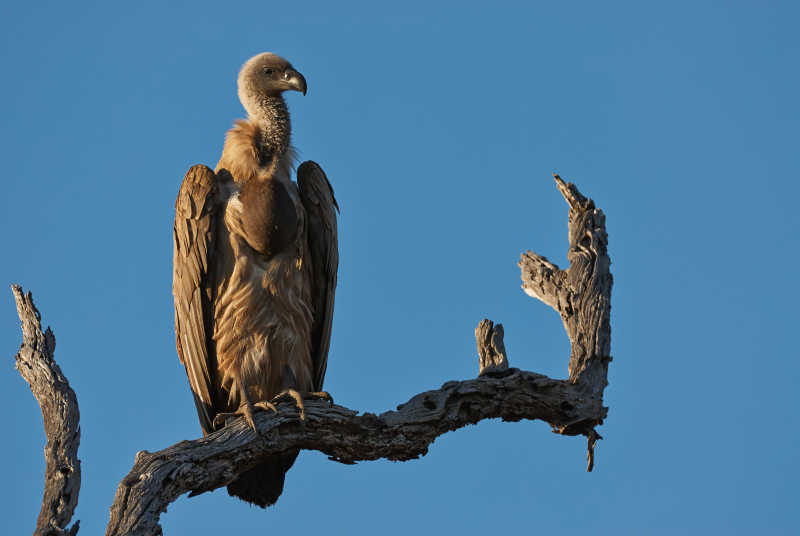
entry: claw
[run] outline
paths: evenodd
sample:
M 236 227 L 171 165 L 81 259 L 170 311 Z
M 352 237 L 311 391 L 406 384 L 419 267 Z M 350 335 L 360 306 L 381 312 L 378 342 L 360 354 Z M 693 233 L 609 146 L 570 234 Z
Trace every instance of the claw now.
M 256 427 L 254 420 L 253 408 L 251 404 L 247 403 L 242 406 L 244 409 L 244 417 L 248 424 L 257 435 L 260 435 Z
M 308 392 L 303 394 L 305 398 L 325 400 L 328 401 L 330 406 L 334 406 L 334 401 L 332 396 L 328 392 L 324 391 L 320 391 L 316 392 Z
M 286 389 L 274 397 L 272 401 L 278 403 L 287 399 L 287 398 L 295 402 L 295 404 L 299 412 L 299 417 L 301 421 L 305 421 L 305 409 L 302 396 L 297 390 L 293 389 Z
M 276 414 L 278 413 L 278 409 L 277 408 L 272 402 L 266 401 L 255 402 L 254 406 L 265 411 L 269 410 Z
M 216 415 L 213 421 L 213 429 L 218 430 L 226 425 L 226 420 L 237 415 L 234 413 L 221 413 Z
M 275 396 L 272 400 L 275 403 L 288 400 L 294 402 L 299 412 L 301 421 L 305 421 L 306 416 L 305 411 L 305 407 L 303 399 L 319 399 L 328 401 L 331 406 L 333 405 L 333 398 L 329 393 L 324 391 L 314 392 L 300 392 L 294 389 L 287 389 Z
M 229 418 L 239 416 L 243 416 L 250 427 L 257 435 L 260 435 L 254 421 L 254 413 L 255 409 L 265 409 L 259 405 L 255 406 L 251 402 L 245 384 L 241 381 L 241 377 L 237 374 L 236 382 L 239 386 L 242 403 L 236 411 L 232 413 L 221 413 L 214 417 L 213 424 L 214 428 L 220 428 L 225 426 Z
M 223 413 L 217 414 L 212 422 L 215 429 L 219 429 L 227 425 L 227 420 L 237 417 L 244 417 L 251 429 L 258 435 L 259 433 L 254 421 L 254 410 L 266 410 L 270 406 L 273 411 L 277 412 L 276 407 L 268 402 L 264 403 L 260 402 L 253 405 L 248 402 L 241 405 L 235 412 Z M 262 406 L 266 403 L 267 407 Z

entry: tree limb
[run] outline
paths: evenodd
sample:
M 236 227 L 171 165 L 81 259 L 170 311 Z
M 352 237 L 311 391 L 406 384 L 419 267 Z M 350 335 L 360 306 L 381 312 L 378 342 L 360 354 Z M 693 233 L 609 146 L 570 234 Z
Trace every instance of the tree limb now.
M 282 404 L 277 415 L 263 411 L 256 415 L 258 437 L 242 419 L 203 439 L 182 442 L 155 453 L 139 452 L 132 471 L 120 482 L 111 510 L 111 518 L 106 535 L 160 535 L 159 514 L 183 493 L 197 494 L 224 486 L 241 473 L 259 464 L 266 456 L 295 448 L 321 451 L 335 461 L 348 464 L 382 458 L 397 461 L 414 459 L 426 454 L 429 446 L 439 435 L 488 418 L 500 418 L 505 421 L 540 419 L 569 434 L 583 433 L 581 422 L 602 420 L 606 413 L 600 400 L 584 397 L 577 386 L 567 381 L 554 380 L 538 374 L 511 369 L 504 378 L 488 377 L 444 384 L 441 389 L 418 394 L 395 411 L 389 411 L 377 416 L 370 413 L 359 414 L 351 409 L 316 401 L 306 401 L 306 422 L 301 423 L 294 404 Z
M 570 381 L 578 383 L 594 396 L 602 396 L 603 389 L 607 384 L 607 370 L 611 357 L 610 302 L 613 279 L 609 269 L 610 261 L 607 252 L 608 239 L 605 227 L 605 217 L 602 211 L 596 208 L 593 201 L 583 196 L 572 183 L 566 183 L 555 173 L 556 184 L 569 206 L 569 242 L 568 259 L 571 267 L 563 271 L 542 256 L 529 251 L 523 254 L 519 263 L 524 291 L 529 295 L 551 306 L 559 312 L 571 342 L 571 353 L 569 365 Z
M 22 325 L 23 343 L 15 357 L 17 369 L 29 385 L 41 409 L 47 441 L 45 449 L 46 470 L 43 500 L 34 536 L 74 536 L 79 528 L 78 520 L 71 528 L 67 528 L 77 505 L 81 479 L 80 462 L 77 456 L 80 439 L 79 421 L 80 417 L 76 395 L 54 360 L 55 338 L 49 327 L 42 333 L 39 313 L 34 304 L 31 293 L 24 294 L 20 286 L 12 285 L 18 313 Z

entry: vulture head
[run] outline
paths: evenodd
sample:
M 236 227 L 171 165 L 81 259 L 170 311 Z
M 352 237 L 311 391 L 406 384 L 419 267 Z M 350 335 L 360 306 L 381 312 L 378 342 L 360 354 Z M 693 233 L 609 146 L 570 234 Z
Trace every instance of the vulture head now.
M 272 53 L 266 52 L 250 58 L 241 68 L 238 78 L 238 90 L 239 96 L 246 109 L 250 112 L 249 104 L 254 101 L 260 101 L 264 97 L 277 97 L 283 92 L 289 90 L 299 91 L 305 95 L 307 90 L 306 81 L 302 74 L 295 70 L 289 62 L 283 58 Z

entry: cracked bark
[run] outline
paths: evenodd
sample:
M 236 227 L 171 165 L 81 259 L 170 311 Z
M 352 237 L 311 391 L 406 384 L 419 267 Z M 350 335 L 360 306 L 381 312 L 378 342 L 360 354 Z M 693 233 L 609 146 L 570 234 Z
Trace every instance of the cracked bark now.
M 80 463 L 76 453 L 80 442 L 79 411 L 76 396 L 54 359 L 55 337 L 49 327 L 43 333 L 39 313 L 34 304 L 31 293 L 23 294 L 21 287 L 12 285 L 24 341 L 15 357 L 16 368 L 29 385 L 41 409 L 47 441 L 45 452 L 46 467 L 43 499 L 34 536 L 75 536 L 80 525 L 77 521 L 71 528 L 67 528 L 78 502 L 81 478 Z
M 594 464 L 594 444 L 600 437 L 594 429 L 608 414 L 602 400 L 610 354 L 610 298 L 612 282 L 604 214 L 573 185 L 564 183 L 556 174 L 556 184 L 569 206 L 569 268 L 563 271 L 543 257 L 529 251 L 523 254 L 520 264 L 524 292 L 557 309 L 572 344 L 568 380 L 559 380 L 509 367 L 503 341 L 502 325 L 483 319 L 476 329 L 480 374 L 478 379 L 446 382 L 440 389 L 420 393 L 391 411 L 376 415 L 318 401 L 306 401 L 306 422 L 301 422 L 294 404 L 281 404 L 277 416 L 269 412 L 256 413 L 257 435 L 240 419 L 206 438 L 182 442 L 154 453 L 138 452 L 132 469 L 117 487 L 106 535 L 162 535 L 159 519 L 169 504 L 186 492 L 191 496 L 222 487 L 269 455 L 296 448 L 322 451 L 332 460 L 347 464 L 382 458 L 403 462 L 425 455 L 429 446 L 439 435 L 488 418 L 500 418 L 505 421 L 544 420 L 559 434 L 587 436 L 590 472 Z M 48 466 L 45 495 L 36 534 L 76 534 L 77 523 L 68 531 L 61 530 L 69 521 L 77 501 L 80 474 L 76 451 L 79 438 L 77 400 L 52 358 L 54 339 L 49 329 L 43 334 L 32 299 L 15 286 L 14 291 L 23 328 L 24 344 L 17 357 L 19 372 L 28 380 L 42 408 L 48 440 Z M 43 378 L 25 376 L 29 370 L 50 370 Z M 19 365 L 30 362 L 29 354 L 45 365 Z
M 502 324 L 495 324 L 491 321 L 487 319 L 483 319 L 478 325 L 475 330 L 476 343 L 479 356 L 479 376 L 502 373 L 508 370 L 508 362 L 503 340 L 504 332 Z
M 569 377 L 572 382 L 583 386 L 591 396 L 601 396 L 605 386 L 610 355 L 610 301 L 613 279 L 609 270 L 610 262 L 607 252 L 607 238 L 604 213 L 595 207 L 593 200 L 584 197 L 572 183 L 565 183 L 558 175 L 554 174 L 557 187 L 569 205 L 569 247 L 567 257 L 571 267 L 563 271 L 542 256 L 529 251 L 523 254 L 519 263 L 522 272 L 523 290 L 529 295 L 540 300 L 554 308 L 561 316 L 571 343 L 571 352 L 569 364 Z

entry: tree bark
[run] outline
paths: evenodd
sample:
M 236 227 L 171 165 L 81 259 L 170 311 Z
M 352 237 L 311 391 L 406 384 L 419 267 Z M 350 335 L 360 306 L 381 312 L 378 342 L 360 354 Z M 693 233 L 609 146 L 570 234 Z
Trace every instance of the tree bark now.
M 556 175 L 556 184 L 569 206 L 569 268 L 563 271 L 543 257 L 529 251 L 522 255 L 520 265 L 524 292 L 555 308 L 561 316 L 572 345 L 568 380 L 558 380 L 508 367 L 502 325 L 483 319 L 476 329 L 480 376 L 476 379 L 446 382 L 440 389 L 420 393 L 391 411 L 376 415 L 318 401 L 306 401 L 306 420 L 302 422 L 294 404 L 280 404 L 278 413 L 256 413 L 257 435 L 241 418 L 205 438 L 179 443 L 154 453 L 138 452 L 133 468 L 117 487 L 106 535 L 161 535 L 159 519 L 169 504 L 188 491 L 191 496 L 222 487 L 272 454 L 293 449 L 319 450 L 332 460 L 347 464 L 383 458 L 402 462 L 425 455 L 431 443 L 442 434 L 488 418 L 500 418 L 505 421 L 542 420 L 550 424 L 555 433 L 588 437 L 588 471 L 594 466 L 594 444 L 600 437 L 594 429 L 608 414 L 602 399 L 610 356 L 610 301 L 612 282 L 604 214 L 571 183 L 566 184 Z M 79 440 L 77 399 L 52 358 L 55 340 L 49 328 L 43 334 L 32 298 L 15 285 L 13 288 L 23 326 L 23 345 L 17 357 L 18 369 L 27 380 L 41 406 L 48 440 L 45 494 L 36 534 L 76 534 L 78 523 L 66 530 L 77 501 L 81 470 L 76 454 Z
M 493 322 L 487 319 L 483 319 L 479 323 L 475 330 L 476 343 L 479 356 L 479 376 L 483 376 L 489 374 L 501 374 L 508 370 L 508 361 L 504 344 L 504 332 L 502 324 L 495 325 Z
M 542 256 L 529 251 L 523 254 L 519 264 L 522 273 L 523 289 L 529 296 L 539 299 L 559 311 L 571 343 L 571 354 L 569 364 L 569 380 L 581 385 L 594 396 L 601 396 L 606 384 L 608 364 L 611 360 L 610 298 L 613 279 L 610 270 L 610 260 L 607 253 L 607 238 L 604 213 L 595 207 L 594 201 L 583 196 L 572 183 L 565 183 L 558 175 L 554 174 L 557 187 L 569 205 L 569 247 L 567 256 L 571 266 L 566 270 L 562 270 Z
M 447 382 L 439 389 L 418 394 L 395 411 L 389 411 L 377 416 L 318 401 L 306 401 L 306 420 L 303 424 L 293 403 L 280 404 L 277 416 L 269 412 L 259 412 L 255 419 L 259 435 L 255 434 L 242 419 L 203 439 L 182 442 L 155 453 L 139 452 L 132 471 L 119 484 L 111 511 L 111 518 L 106 535 L 159 535 L 158 516 L 183 493 L 194 495 L 221 487 L 271 454 L 298 448 L 321 451 L 334 461 L 349 464 L 359 461 L 383 458 L 395 461 L 406 461 L 425 455 L 430 444 L 440 435 L 487 418 L 500 418 L 505 421 L 542 419 L 564 433 L 577 434 L 584 430 L 575 423 L 603 420 L 605 412 L 600 400 L 583 397 L 579 387 L 567 381 L 554 380 L 538 374 L 511 369 L 504 378 L 485 377 L 459 382 Z
M 17 369 L 29 385 L 41 409 L 47 441 L 45 449 L 46 470 L 43 500 L 34 535 L 39 536 L 75 536 L 80 525 L 77 521 L 71 528 L 67 528 L 78 502 L 81 478 L 80 462 L 77 456 L 80 439 L 79 421 L 80 417 L 76 395 L 54 360 L 55 337 L 49 327 L 43 333 L 38 310 L 35 306 L 30 292 L 25 295 L 19 285 L 11 285 L 22 327 L 23 343 L 15 357 Z

